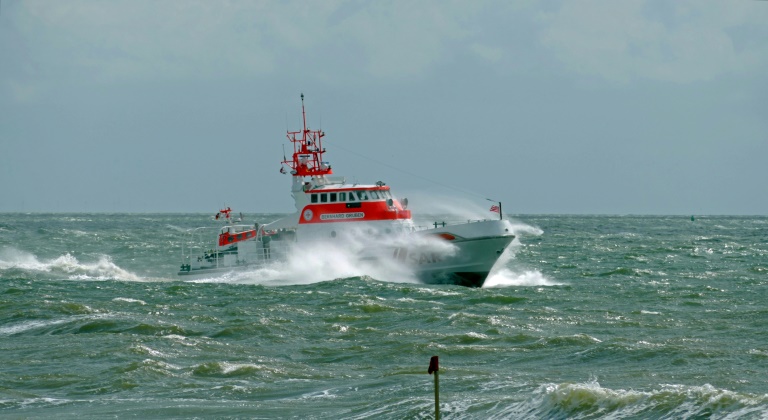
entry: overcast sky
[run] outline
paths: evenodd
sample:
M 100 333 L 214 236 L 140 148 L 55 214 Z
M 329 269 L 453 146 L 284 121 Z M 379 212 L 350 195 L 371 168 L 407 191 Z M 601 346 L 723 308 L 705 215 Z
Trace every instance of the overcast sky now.
M 604 0 L 554 1 L 314 1 L 0 0 L 0 211 L 214 212 L 225 204 L 245 213 L 293 211 L 289 177 L 279 173 L 286 128 L 300 129 L 300 92 L 305 94 L 310 127 L 324 129 L 328 159 L 337 174 L 364 184 L 382 180 L 424 212 L 444 197 L 456 196 L 485 208 L 489 197 L 503 202 L 505 213 L 642 214 L 768 214 L 768 1 L 626 1 Z

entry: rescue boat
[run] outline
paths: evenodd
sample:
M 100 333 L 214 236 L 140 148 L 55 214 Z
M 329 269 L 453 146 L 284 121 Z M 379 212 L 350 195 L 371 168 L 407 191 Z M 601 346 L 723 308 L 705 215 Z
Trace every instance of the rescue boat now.
M 472 221 L 459 224 L 435 223 L 433 228 L 423 229 L 415 227 L 407 198 L 399 199 L 383 181 L 370 184 L 351 183 L 344 177 L 335 175 L 329 162 L 323 160 L 326 149 L 323 145 L 324 132 L 307 128 L 303 93 L 301 97 L 303 128 L 299 131 L 287 131 L 287 138 L 293 148 L 291 158 L 282 158 L 280 171 L 291 176 L 291 192 L 295 203 L 296 213 L 267 224 L 246 224 L 233 220 L 230 207 L 220 210 L 215 217 L 226 222 L 220 229 L 215 244 L 195 257 L 191 246 L 183 246 L 181 267 L 178 274 L 182 276 L 209 275 L 215 272 L 244 268 L 259 268 L 276 261 L 284 261 L 303 244 L 330 244 L 341 241 L 352 241 L 361 244 L 356 256 L 367 263 L 394 264 L 404 267 L 425 283 L 444 283 L 481 287 L 498 258 L 514 239 L 510 223 L 501 217 L 500 203 L 491 210 L 499 213 L 499 219 Z M 202 233 L 203 227 L 190 231 L 192 237 Z

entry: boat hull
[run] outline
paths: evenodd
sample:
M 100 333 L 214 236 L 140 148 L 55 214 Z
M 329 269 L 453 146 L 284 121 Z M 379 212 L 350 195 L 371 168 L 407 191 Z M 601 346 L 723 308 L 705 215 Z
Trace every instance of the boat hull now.
M 431 284 L 454 284 L 471 287 L 482 287 L 490 272 L 504 251 L 514 239 L 514 235 L 507 235 L 466 240 L 454 244 L 457 248 L 455 255 L 434 264 L 420 264 L 414 267 L 414 271 L 421 282 Z
M 403 238 L 396 244 L 372 243 L 354 257 L 369 264 L 396 265 L 403 266 L 421 282 L 429 284 L 453 284 L 480 288 L 500 256 L 513 240 L 515 236 L 510 233 L 509 224 L 503 221 L 482 221 L 442 227 L 414 232 Z M 191 262 L 187 260 L 178 273 L 181 277 L 200 278 L 237 270 L 262 268 L 276 261 L 285 261 L 300 251 L 299 242 L 287 241 L 268 241 L 251 240 L 240 242 L 234 251 L 214 255 L 210 254 Z

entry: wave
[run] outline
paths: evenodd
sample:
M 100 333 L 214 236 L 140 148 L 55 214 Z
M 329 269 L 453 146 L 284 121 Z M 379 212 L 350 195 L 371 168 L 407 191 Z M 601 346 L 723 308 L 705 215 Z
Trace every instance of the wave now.
M 80 262 L 73 254 L 68 253 L 49 260 L 41 259 L 34 254 L 9 247 L 0 249 L 0 278 L 12 277 L 19 278 L 39 278 L 39 274 L 47 274 L 48 277 L 63 278 L 70 280 L 108 280 L 141 281 L 140 277 L 114 264 L 108 255 L 100 255 L 98 261 L 91 263 Z
M 594 380 L 586 383 L 545 384 L 540 386 L 528 400 L 513 404 L 489 416 L 493 419 L 512 418 L 562 418 L 575 419 L 598 418 L 761 418 L 768 413 L 768 395 L 757 395 L 730 391 L 716 388 L 708 384 L 699 386 L 679 385 L 662 385 L 659 389 L 645 391 L 603 388 Z

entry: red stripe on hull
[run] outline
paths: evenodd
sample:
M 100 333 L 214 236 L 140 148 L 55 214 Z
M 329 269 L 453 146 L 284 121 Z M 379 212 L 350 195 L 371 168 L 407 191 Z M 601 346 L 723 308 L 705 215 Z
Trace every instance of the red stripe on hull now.
M 380 202 L 365 202 L 359 203 L 361 207 L 348 207 L 348 203 L 340 203 L 313 205 L 308 205 L 303 208 L 299 220 L 299 224 L 335 223 L 342 222 L 374 221 L 387 220 L 406 220 L 411 218 L 411 214 L 410 210 L 394 210 L 387 206 L 386 202 L 382 201 Z

